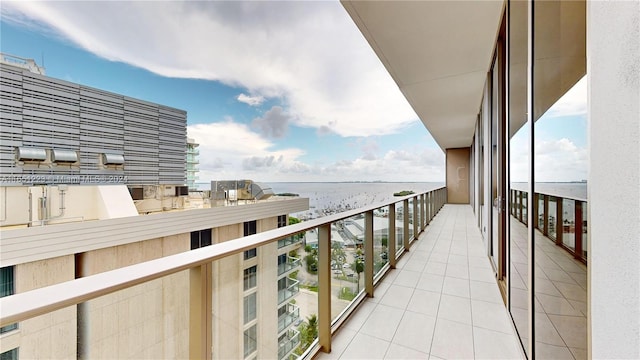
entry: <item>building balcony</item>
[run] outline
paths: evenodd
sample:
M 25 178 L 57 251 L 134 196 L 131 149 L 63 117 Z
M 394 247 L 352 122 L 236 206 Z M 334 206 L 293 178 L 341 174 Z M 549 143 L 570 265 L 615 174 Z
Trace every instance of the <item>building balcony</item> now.
M 294 330 L 290 330 L 278 341 L 278 359 L 281 360 L 286 358 L 292 354 L 293 350 L 297 347 L 300 342 L 300 332 Z
M 278 290 L 278 305 L 290 299 L 296 295 L 299 291 L 299 281 L 288 278 L 286 278 L 286 287 Z
M 278 247 L 279 249 L 289 245 L 297 244 L 298 243 L 302 243 L 302 237 L 297 234 L 296 234 L 280 240 L 278 240 Z
M 22 337 L 35 336 L 28 329 L 45 327 L 44 333 L 66 334 L 59 337 L 69 351 L 66 357 L 79 353 L 122 358 L 139 358 L 144 357 L 239 358 L 244 344 L 261 358 L 313 357 L 332 348 L 331 355 L 348 357 L 360 350 L 340 346 L 377 336 L 377 330 L 382 332 L 385 340 L 370 348 L 402 352 L 393 348 L 417 339 L 406 331 L 416 324 L 412 311 L 437 318 L 434 308 L 422 309 L 417 305 L 432 306 L 426 291 L 442 289 L 437 295 L 442 311 L 442 325 L 448 321 L 455 323 L 461 300 L 455 298 L 471 297 L 477 292 L 488 303 L 494 300 L 496 306 L 479 303 L 493 317 L 500 307 L 495 297 L 488 299 L 490 289 L 498 291 L 495 283 L 480 284 L 479 272 L 470 265 L 483 261 L 486 270 L 490 273 L 486 257 L 469 258 L 468 280 L 463 278 L 463 265 L 454 267 L 464 259 L 454 256 L 467 245 L 470 255 L 481 243 L 469 206 L 447 206 L 435 217 L 444 204 L 445 192 L 443 188 L 271 230 L 189 251 L 185 251 L 48 286 L 0 298 L 0 327 L 18 323 L 18 330 L 3 334 L 3 344 L 20 344 L 20 355 L 34 354 L 39 347 L 29 348 L 29 342 L 20 342 Z M 238 278 L 219 271 L 237 265 L 236 256 L 248 248 L 257 248 L 257 254 L 269 254 L 272 243 L 283 240 L 289 244 L 300 242 L 297 235 L 312 230 L 318 236 L 318 247 L 283 265 L 303 264 L 293 280 L 287 276 L 276 281 L 279 268 L 269 269 L 260 261 L 254 272 Z M 362 249 L 350 248 L 332 240 L 334 223 L 364 218 Z M 225 300 L 255 287 L 262 298 L 257 302 L 249 296 L 237 303 Z M 299 332 L 306 327 L 319 335 L 310 342 L 302 342 Z M 508 331 L 502 328 L 494 329 L 481 321 L 492 321 L 481 317 L 475 325 L 499 332 Z M 285 305 L 287 311 L 278 318 L 258 315 L 278 312 Z M 403 230 L 400 236 L 384 230 L 398 226 Z M 413 208 L 396 217 L 395 208 Z M 269 276 L 284 288 L 275 290 Z M 87 257 L 75 257 L 75 262 L 92 261 Z M 339 271 L 333 268 L 332 262 L 344 264 Z M 385 241 L 375 233 L 389 234 Z M 442 331 L 458 330 L 453 324 Z M 238 331 L 228 330 L 235 321 Z M 470 312 L 476 304 L 468 300 Z M 439 334 L 439 329 L 434 325 L 432 334 Z M 386 214 L 375 221 L 374 214 Z M 55 261 L 74 260 L 72 256 Z M 277 334 L 284 332 L 285 337 L 278 339 Z M 460 348 L 457 344 L 450 344 L 452 349 Z M 476 330 L 483 335 L 495 335 Z M 470 294 L 461 293 L 465 287 Z M 288 303 L 295 296 L 295 304 Z M 386 338 L 397 333 L 397 338 Z M 152 217 L 140 217 L 141 221 Z
M 278 276 L 280 276 L 293 270 L 294 269 L 298 268 L 300 265 L 300 259 L 298 258 L 288 256 L 287 261 L 281 264 L 278 264 Z
M 285 312 L 278 317 L 278 333 L 281 333 L 298 320 L 300 319 L 300 309 L 295 305 L 290 303 L 283 306 Z

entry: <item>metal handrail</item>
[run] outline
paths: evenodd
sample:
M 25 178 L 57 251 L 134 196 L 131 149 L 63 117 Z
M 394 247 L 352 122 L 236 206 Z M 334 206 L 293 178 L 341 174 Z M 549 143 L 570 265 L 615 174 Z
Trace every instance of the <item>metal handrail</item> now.
M 97 274 L 0 298 L 0 327 L 39 316 L 138 285 L 234 255 L 299 233 L 399 202 L 443 189 L 446 187 L 442 187 L 410 195 L 348 211 L 263 232 L 229 241 L 144 262 Z

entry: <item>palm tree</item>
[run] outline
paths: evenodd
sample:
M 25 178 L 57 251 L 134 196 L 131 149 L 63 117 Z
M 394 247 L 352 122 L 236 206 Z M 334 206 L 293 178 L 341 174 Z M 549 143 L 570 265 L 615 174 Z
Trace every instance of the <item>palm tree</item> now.
M 360 258 L 356 258 L 353 265 L 352 264 L 352 268 L 356 271 L 358 279 L 357 280 L 357 290 L 356 294 L 359 293 L 360 274 L 364 271 L 364 260 L 363 262 Z

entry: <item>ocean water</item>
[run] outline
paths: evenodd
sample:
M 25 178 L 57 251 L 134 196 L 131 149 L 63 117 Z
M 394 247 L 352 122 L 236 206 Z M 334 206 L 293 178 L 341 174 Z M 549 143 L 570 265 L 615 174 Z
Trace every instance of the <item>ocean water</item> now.
M 293 193 L 297 194 L 301 197 L 309 198 L 310 204 L 310 209 L 307 216 L 314 217 L 319 217 L 326 210 L 333 212 L 346 210 L 365 206 L 390 200 L 394 198 L 393 193 L 405 190 L 413 191 L 417 193 L 432 190 L 444 186 L 444 183 L 431 182 L 419 183 L 397 183 L 385 182 L 359 183 L 349 182 L 345 183 L 339 182 L 319 182 L 315 183 L 307 182 L 284 182 L 278 183 L 269 183 L 275 193 Z
M 442 182 L 406 183 L 378 182 L 345 182 L 275 182 L 269 184 L 275 193 L 294 193 L 302 197 L 309 198 L 310 204 L 309 212 L 295 215 L 307 217 L 320 217 L 325 211 L 338 212 L 361 207 L 394 199 L 393 193 L 405 190 L 410 190 L 417 193 L 432 190 L 444 186 Z M 587 183 L 536 183 L 536 192 L 582 200 L 587 199 Z M 527 190 L 527 183 L 512 183 L 512 189 Z

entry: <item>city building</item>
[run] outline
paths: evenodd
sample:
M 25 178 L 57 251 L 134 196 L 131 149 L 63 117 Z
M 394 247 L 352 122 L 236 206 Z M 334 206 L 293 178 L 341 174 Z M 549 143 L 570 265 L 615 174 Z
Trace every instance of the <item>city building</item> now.
M 640 3 L 617 1 L 467 1 L 375 2 L 343 0 L 344 7 L 446 155 L 447 187 L 399 198 L 384 204 L 389 230 L 402 223 L 402 235 L 388 231 L 388 262 L 374 270 L 374 216 L 381 208 L 370 206 L 252 235 L 253 228 L 216 231 L 238 239 L 164 257 L 46 287 L 41 264 L 34 264 L 37 285 L 17 288 L 15 294 L 1 298 L 0 326 L 20 325 L 2 336 L 2 351 L 11 351 L 10 341 L 41 330 L 41 336 L 30 337 L 31 344 L 50 335 L 56 325 L 69 321 L 86 327 L 102 325 L 98 320 L 73 316 L 86 307 L 121 295 L 149 297 L 158 282 L 173 282 L 184 288 L 171 288 L 148 299 L 172 307 L 176 296 L 190 303 L 178 317 L 175 312 L 154 313 L 158 322 L 140 321 L 143 312 L 126 302 L 103 310 L 101 319 L 118 319 L 118 325 L 101 326 L 102 331 L 123 340 L 119 343 L 101 341 L 105 355 L 120 351 L 117 357 L 142 357 L 135 351 L 142 343 L 153 357 L 227 358 L 231 354 L 272 359 L 289 352 L 289 340 L 307 338 L 290 328 L 279 343 L 271 337 L 277 330 L 259 325 L 280 314 L 278 304 L 247 312 L 250 322 L 237 323 L 241 313 L 228 314 L 207 296 L 224 293 L 225 304 L 252 304 L 252 266 L 262 267 L 258 274 L 278 274 L 278 262 L 260 263 L 260 253 L 275 260 L 277 243 L 310 229 L 317 240 L 317 294 L 311 298 L 300 291 L 294 306 L 317 302 L 317 337 L 301 357 L 317 357 L 555 358 L 640 358 L 640 243 L 640 160 L 638 116 L 640 109 L 639 51 Z M 584 76 L 588 84 L 589 186 L 587 199 L 564 198 L 537 189 L 535 152 L 536 120 Z M 167 236 L 167 228 L 183 226 L 183 233 L 198 230 L 198 220 L 209 221 L 211 208 L 196 220 L 188 211 L 136 217 L 141 226 L 131 227 L 126 218 L 109 220 L 109 233 L 91 222 L 55 225 L 57 232 L 28 228 L 2 232 L 2 266 L 16 264 L 15 273 L 40 249 L 27 243 L 75 240 L 96 243 L 109 236 L 116 238 Z M 362 214 L 364 220 L 362 285 L 337 313 L 334 288 L 344 289 L 342 277 L 332 276 L 332 225 Z M 517 189 L 510 156 L 515 148 L 514 134 L 525 131 L 527 185 Z M 297 207 L 264 210 L 268 202 L 229 208 L 249 209 L 253 218 L 287 213 Z M 259 303 L 263 292 L 283 292 L 283 299 L 297 285 L 285 279 L 282 286 L 257 290 Z M 213 269 L 227 265 L 239 270 L 211 282 L 206 280 Z M 243 259 L 255 250 L 259 259 Z M 188 282 L 175 280 L 188 271 Z M 48 350 L 46 341 L 32 348 Z M 60 356 L 74 356 L 71 349 Z M 213 293 L 208 286 L 221 286 Z
M 1 297 L 105 272 L 192 250 L 288 225 L 288 214 L 308 210 L 308 199 L 272 197 L 272 192 L 238 206 L 211 206 L 211 199 L 190 199 L 184 179 L 192 188 L 197 172 L 197 144 L 186 139 L 186 112 L 45 76 L 34 60 L 4 61 L 15 58 L 3 54 L 2 70 L 2 141 L 0 145 L 2 182 L 0 186 L 1 218 Z M 104 358 L 124 357 L 143 358 L 189 357 L 191 282 L 201 281 L 219 316 L 207 321 L 220 329 L 242 329 L 242 332 L 221 331 L 231 336 L 216 338 L 226 346 L 215 348 L 217 358 L 239 358 L 255 356 L 259 337 L 263 357 L 286 359 L 300 342 L 293 325 L 298 320 L 299 312 L 294 300 L 297 293 L 296 280 L 288 278 L 299 266 L 299 260 L 288 254 L 300 247 L 301 241 L 292 239 L 226 258 L 199 273 L 187 270 L 164 279 L 61 310 L 44 317 L 2 327 L 0 331 L 0 352 L 2 359 L 29 358 Z M 114 309 L 128 315 L 122 321 L 107 314 Z M 131 340 L 134 334 L 144 334 L 144 339 Z
M 199 152 L 198 148 L 199 144 L 195 143 L 195 139 L 187 138 L 187 156 L 186 161 L 187 183 L 188 188 L 191 192 L 197 190 L 197 185 L 194 183 L 199 179 L 198 174 L 199 168 L 198 170 L 199 159 L 198 161 Z

